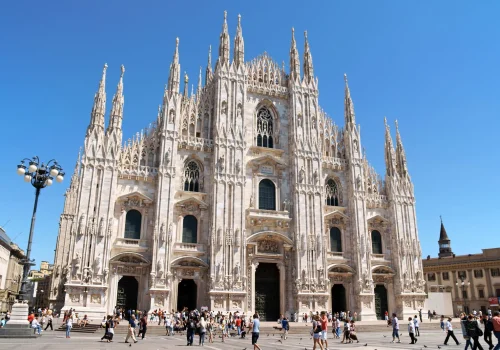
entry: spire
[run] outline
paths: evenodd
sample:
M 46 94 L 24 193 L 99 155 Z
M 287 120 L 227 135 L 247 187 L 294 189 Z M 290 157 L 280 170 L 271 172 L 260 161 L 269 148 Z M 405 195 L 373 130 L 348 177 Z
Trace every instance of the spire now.
M 74 169 L 74 171 L 71 178 L 70 187 L 71 189 L 75 189 L 78 187 L 78 183 L 80 170 L 81 158 L 82 148 L 80 147 L 77 160 Z
M 228 30 L 227 19 L 227 11 L 224 11 L 224 21 L 222 29 L 222 33 L 220 34 L 219 51 L 219 56 L 217 64 L 229 64 L 229 53 L 230 47 Z
M 209 46 L 208 57 L 207 67 L 206 70 L 205 82 L 206 86 L 211 79 L 212 77 L 212 59 L 211 61 L 212 52 L 211 45 Z
M 244 64 L 244 42 L 242 34 L 241 20 L 241 16 L 239 13 L 238 18 L 238 22 L 236 36 L 235 38 L 233 60 L 238 68 L 239 67 Z
M 345 116 L 345 122 L 346 128 L 353 127 L 355 126 L 355 118 L 354 107 L 349 88 L 348 83 L 347 75 L 345 74 L 344 73 L 345 87 L 345 102 L 344 100 L 345 110 L 344 114 Z
M 176 45 L 174 54 L 172 62 L 170 66 L 169 78 L 168 83 L 168 89 L 170 93 L 176 92 L 178 93 L 179 92 L 180 84 L 180 75 L 179 52 L 179 38 L 176 38 Z
M 200 95 L 202 88 L 202 68 L 200 65 L 198 80 L 197 93 L 199 99 Z
M 442 257 L 447 257 L 452 256 L 454 255 L 451 248 L 451 241 L 448 236 L 445 228 L 443 222 L 441 215 L 440 218 L 441 222 L 440 231 L 440 237 L 438 242 L 439 244 L 439 252 L 438 256 L 441 258 Z
M 118 129 L 121 130 L 123 114 L 124 99 L 123 92 L 123 78 L 125 70 L 124 65 L 121 65 L 121 73 L 116 92 L 113 98 L 111 114 L 110 115 L 110 122 L 108 126 L 107 132 L 108 132 L 114 129 Z
M 105 90 L 106 72 L 108 65 L 105 63 L 103 68 L 102 75 L 99 85 L 98 90 L 95 95 L 94 102 L 91 113 L 91 118 L 89 126 L 88 131 L 97 127 L 104 129 L 104 119 L 106 104 L 106 94 Z
M 390 129 L 387 123 L 387 120 L 384 116 L 385 130 L 385 155 L 386 171 L 386 175 L 390 176 L 394 176 L 396 172 L 396 166 L 395 151 L 393 146 L 392 139 L 390 132 Z
M 305 41 L 304 48 L 304 80 L 308 83 L 314 82 L 314 72 L 313 68 L 312 57 L 310 51 L 307 35 L 307 31 L 305 31 L 304 34 Z
M 408 174 L 406 157 L 404 149 L 399 131 L 398 124 L 397 120 L 395 121 L 396 129 L 396 152 L 397 166 L 399 173 L 402 177 L 406 177 Z
M 186 72 L 185 71 L 184 80 L 184 91 L 183 93 L 184 97 L 188 98 L 188 86 L 189 78 Z
M 292 81 L 297 81 L 295 80 L 300 79 L 300 64 L 299 55 L 297 50 L 296 43 L 294 35 L 294 29 L 292 26 L 292 38 L 290 52 L 290 77 Z

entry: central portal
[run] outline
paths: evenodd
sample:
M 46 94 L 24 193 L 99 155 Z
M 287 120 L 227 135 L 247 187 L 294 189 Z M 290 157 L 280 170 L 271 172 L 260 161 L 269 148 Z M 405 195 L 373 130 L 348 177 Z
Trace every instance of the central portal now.
M 332 297 L 332 311 L 334 314 L 338 312 L 339 313 L 342 311 L 346 312 L 347 309 L 346 304 L 346 292 L 345 287 L 341 284 L 334 284 L 331 291 Z
M 259 264 L 255 273 L 255 310 L 259 315 L 261 321 L 275 321 L 279 319 L 280 313 L 280 274 L 277 265 L 273 263 L 259 263 Z
M 377 285 L 374 289 L 375 299 L 375 308 L 376 316 L 378 320 L 383 320 L 385 316 L 385 312 L 388 311 L 387 290 L 384 285 Z
M 197 309 L 197 286 L 193 279 L 184 279 L 178 284 L 177 305 L 177 310 L 181 311 L 185 308 L 188 308 L 189 311 Z
M 138 282 L 136 278 L 132 276 L 124 276 L 118 281 L 118 286 L 116 306 L 125 310 L 125 315 L 128 315 L 127 310 L 137 310 L 138 288 Z

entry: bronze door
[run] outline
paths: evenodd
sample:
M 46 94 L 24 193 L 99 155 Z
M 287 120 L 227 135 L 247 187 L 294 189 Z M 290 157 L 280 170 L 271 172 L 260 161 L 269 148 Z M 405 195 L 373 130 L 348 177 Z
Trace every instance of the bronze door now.
M 265 321 L 278 321 L 280 314 L 280 278 L 279 271 L 276 264 L 268 263 L 259 263 L 258 267 L 255 273 L 255 310 L 259 315 L 260 320 Z

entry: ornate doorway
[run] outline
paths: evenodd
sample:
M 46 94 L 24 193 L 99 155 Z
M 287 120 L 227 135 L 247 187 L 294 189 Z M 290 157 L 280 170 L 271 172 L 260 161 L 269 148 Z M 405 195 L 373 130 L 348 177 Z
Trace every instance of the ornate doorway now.
M 378 285 L 374 288 L 375 300 L 375 313 L 378 320 L 383 320 L 384 318 L 385 311 L 388 311 L 387 288 L 383 285 Z
M 118 285 L 117 298 L 116 305 L 121 308 L 125 309 L 125 314 L 128 315 L 127 310 L 137 310 L 138 288 L 138 282 L 136 278 L 132 276 L 124 276 L 119 280 Z
M 334 313 L 343 311 L 345 312 L 347 311 L 346 302 L 346 290 L 343 284 L 334 284 L 332 287 L 331 291 L 332 297 L 332 312 Z
M 277 265 L 274 263 L 259 263 L 259 264 L 255 273 L 255 311 L 259 313 L 260 319 L 263 321 L 274 321 L 278 320 L 280 313 L 280 274 Z
M 184 279 L 179 282 L 178 286 L 177 303 L 177 310 L 182 311 L 186 306 L 190 310 L 196 309 L 197 305 L 197 286 L 193 279 Z

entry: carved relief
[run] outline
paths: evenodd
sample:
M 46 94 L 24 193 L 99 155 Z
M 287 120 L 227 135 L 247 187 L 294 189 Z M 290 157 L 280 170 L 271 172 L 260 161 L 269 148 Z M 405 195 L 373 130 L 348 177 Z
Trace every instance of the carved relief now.
M 279 246 L 277 242 L 276 241 L 268 240 L 263 240 L 258 242 L 258 252 L 261 253 L 270 253 L 275 254 L 279 252 Z
M 101 304 L 101 295 L 99 294 L 92 294 L 91 297 L 91 303 L 97 304 Z

